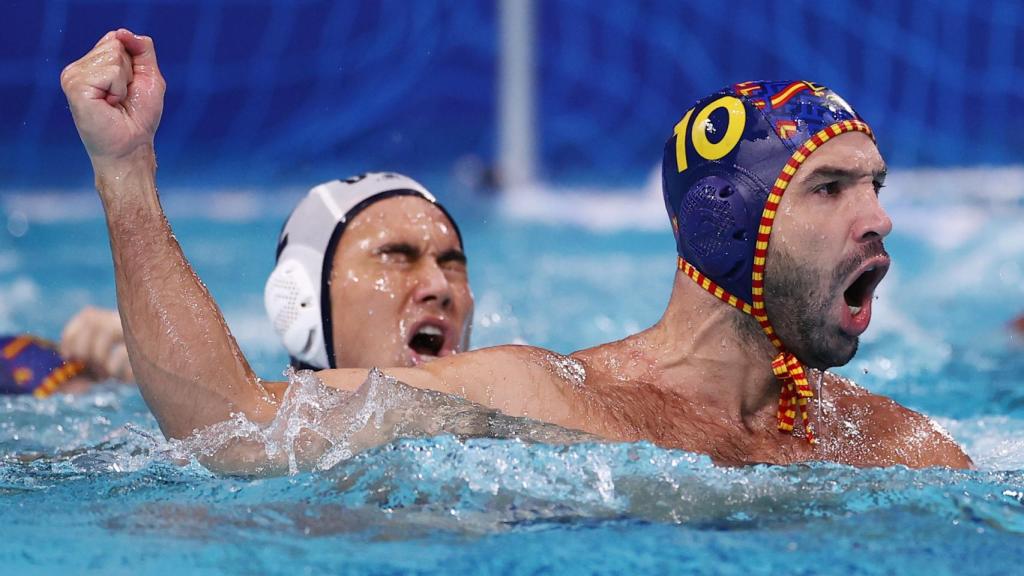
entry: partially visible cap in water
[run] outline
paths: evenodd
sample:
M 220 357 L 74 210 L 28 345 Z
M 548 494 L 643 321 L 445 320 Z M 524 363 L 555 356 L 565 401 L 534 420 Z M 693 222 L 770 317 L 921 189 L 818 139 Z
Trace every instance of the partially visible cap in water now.
M 26 334 L 7 336 L 0 336 L 0 394 L 31 394 L 40 398 L 50 395 L 71 379 L 83 372 L 85 365 L 76 361 L 67 361 L 61 357 L 54 343 Z

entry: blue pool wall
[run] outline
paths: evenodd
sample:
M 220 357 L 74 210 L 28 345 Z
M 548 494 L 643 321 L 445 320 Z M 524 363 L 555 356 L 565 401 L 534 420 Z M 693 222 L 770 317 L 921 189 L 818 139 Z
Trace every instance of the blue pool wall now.
M 7 0 L 0 47 L 0 191 L 14 187 L 73 187 L 91 184 L 89 164 L 76 135 L 57 79 L 63 66 L 84 54 L 105 31 L 121 25 L 153 36 L 169 87 L 158 143 L 163 182 L 188 186 L 300 184 L 368 169 L 397 169 L 437 182 L 479 179 L 497 161 L 500 6 L 497 2 L 456 0 L 351 0 L 327 1 L 151 0 L 147 1 Z M 746 79 L 787 78 L 816 80 L 842 93 L 878 131 L 881 149 L 893 166 L 934 167 L 1024 164 L 1024 6 L 1015 1 L 825 0 L 778 3 L 679 1 L 552 0 L 535 3 L 536 105 L 539 175 L 552 184 L 631 185 L 643 183 L 659 159 L 661 145 L 688 106 L 699 96 L 721 86 Z

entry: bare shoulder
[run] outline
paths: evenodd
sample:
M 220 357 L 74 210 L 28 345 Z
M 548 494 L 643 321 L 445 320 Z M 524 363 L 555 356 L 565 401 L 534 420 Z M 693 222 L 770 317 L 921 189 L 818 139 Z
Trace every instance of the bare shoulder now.
M 571 411 L 564 391 L 566 382 L 572 380 L 582 369 L 575 361 L 544 349 L 527 346 L 507 345 L 467 352 L 439 359 L 418 368 L 384 368 L 385 373 L 410 386 L 456 395 L 514 416 L 528 416 L 558 423 Z M 327 386 L 349 391 L 356 390 L 367 377 L 367 369 L 340 369 L 322 371 L 317 374 Z
M 570 410 L 569 399 L 565 393 L 566 385 L 579 375 L 582 369 L 574 360 L 541 348 L 518 345 L 507 345 L 473 351 L 438 360 L 425 366 L 424 371 L 429 372 L 444 382 L 445 391 L 500 410 L 513 416 L 528 416 L 557 423 L 563 422 Z
M 870 465 L 904 465 L 914 468 L 936 467 L 971 468 L 973 463 L 951 436 L 937 422 L 922 414 L 901 405 L 890 398 L 871 392 L 846 379 L 830 374 L 826 402 L 833 404 L 840 422 L 843 426 L 856 426 L 862 442 L 870 451 Z

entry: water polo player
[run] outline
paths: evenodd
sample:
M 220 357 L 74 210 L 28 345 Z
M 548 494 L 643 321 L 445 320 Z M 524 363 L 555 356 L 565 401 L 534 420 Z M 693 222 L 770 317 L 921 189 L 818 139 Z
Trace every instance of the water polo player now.
M 264 288 L 267 314 L 296 368 L 320 369 L 341 367 L 412 366 L 468 348 L 473 302 L 466 272 L 466 260 L 457 224 L 427 189 L 414 180 L 398 173 L 370 173 L 347 179 L 326 182 L 313 187 L 296 206 L 282 228 L 276 256 L 277 263 Z M 62 353 L 91 367 L 88 373 L 96 379 L 133 380 L 117 311 L 86 307 L 66 325 L 61 342 Z
M 622 340 L 565 356 L 529 346 L 504 346 L 441 358 L 418 368 L 392 368 L 386 372 L 411 385 L 455 394 L 513 415 L 525 415 L 617 441 L 649 440 L 665 446 L 709 454 L 718 462 L 734 464 L 831 460 L 859 466 L 970 466 L 970 459 L 926 417 L 832 375 L 808 372 L 847 362 L 855 351 L 857 336 L 869 325 L 872 294 L 888 263 L 881 243 L 891 225 L 876 196 L 886 169 L 869 129 L 850 106 L 829 89 L 807 82 L 756 82 L 733 85 L 701 100 L 683 116 L 666 146 L 663 165 L 666 205 L 677 233 L 678 269 L 667 309 L 656 325 Z M 185 259 L 162 212 L 156 191 L 153 139 L 162 113 L 164 84 L 151 40 L 121 30 L 107 34 L 88 55 L 67 67 L 61 78 L 79 133 L 91 158 L 108 222 L 121 309 L 134 371 L 146 400 L 167 437 L 181 438 L 242 412 L 253 422 L 271 422 L 281 401 L 252 372 L 224 324 L 218 308 Z M 325 385 L 355 390 L 367 379 L 365 370 L 341 369 L 318 372 Z M 207 462 L 229 470 L 260 470 L 260 464 L 227 448 Z
M 289 216 L 279 238 L 276 267 L 266 283 L 265 300 L 268 315 L 296 367 L 318 369 L 344 367 L 413 366 L 467 349 L 474 301 L 469 287 L 461 236 L 453 219 L 420 183 L 396 173 L 371 173 L 341 181 L 328 182 L 312 188 Z
M 90 384 L 96 381 L 114 379 L 126 382 L 133 379 L 119 319 L 116 311 L 85 307 L 65 327 L 59 344 L 30 334 L 0 335 L 0 394 L 30 394 L 40 399 L 56 392 L 80 392 L 88 390 Z
M 320 369 L 341 367 L 412 366 L 467 349 L 473 306 L 461 236 L 454 220 L 425 187 L 409 177 L 395 173 L 369 173 L 347 179 L 330 181 L 314 186 L 297 205 L 285 223 L 279 239 L 275 267 L 265 286 L 266 312 L 296 368 Z M 60 353 L 85 365 L 85 373 L 95 380 L 133 381 L 117 311 L 86 307 L 66 324 L 61 340 Z

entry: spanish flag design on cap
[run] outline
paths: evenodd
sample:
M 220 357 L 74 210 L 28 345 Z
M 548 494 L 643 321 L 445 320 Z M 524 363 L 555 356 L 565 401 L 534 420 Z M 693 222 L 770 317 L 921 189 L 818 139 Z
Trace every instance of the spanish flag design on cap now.
M 48 396 L 84 370 L 84 366 L 80 362 L 64 360 L 53 343 L 30 335 L 0 337 L 0 394 L 31 394 L 40 398 Z

